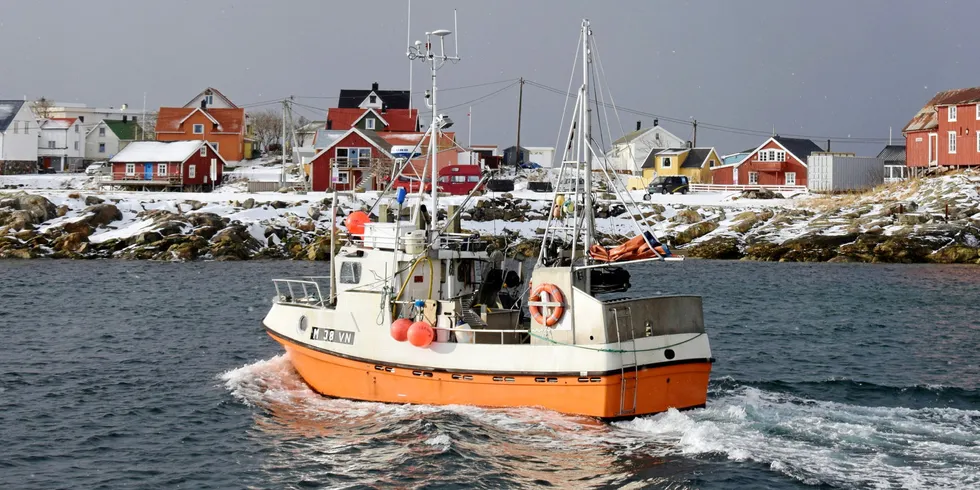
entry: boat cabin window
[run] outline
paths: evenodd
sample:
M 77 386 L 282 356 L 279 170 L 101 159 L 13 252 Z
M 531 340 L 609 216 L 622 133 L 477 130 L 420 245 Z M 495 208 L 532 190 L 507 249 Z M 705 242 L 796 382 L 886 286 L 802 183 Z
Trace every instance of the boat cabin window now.
M 341 265 L 339 282 L 343 284 L 359 284 L 361 273 L 361 264 L 358 262 L 343 262 Z

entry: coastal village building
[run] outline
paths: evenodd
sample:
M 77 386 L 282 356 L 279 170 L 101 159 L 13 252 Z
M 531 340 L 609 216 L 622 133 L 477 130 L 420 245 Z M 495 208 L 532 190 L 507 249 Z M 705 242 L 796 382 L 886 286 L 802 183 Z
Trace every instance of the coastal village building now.
M 419 132 L 418 109 L 409 108 L 410 92 L 399 90 L 380 90 L 376 81 L 370 90 L 341 89 L 337 108 L 329 109 L 326 116 L 325 129 L 332 130 L 347 130 L 354 127 L 377 132 Z
M 777 135 L 768 139 L 738 163 L 719 166 L 712 169 L 711 184 L 736 185 L 805 186 L 807 183 L 807 159 L 812 153 L 824 151 L 817 144 L 807 139 L 782 137 Z
M 638 121 L 636 130 L 614 141 L 610 150 L 605 156 L 607 163 L 612 170 L 619 173 L 627 173 L 635 175 L 641 174 L 641 167 L 654 150 L 663 150 L 671 148 L 686 148 L 688 143 L 659 125 L 659 121 L 655 119 L 652 127 L 643 129 Z
M 58 172 L 77 172 L 82 170 L 85 140 L 84 132 L 78 119 L 74 118 L 53 118 L 40 121 L 40 137 L 37 141 L 38 168 L 52 169 Z
M 117 185 L 146 190 L 210 191 L 222 179 L 225 161 L 212 145 L 205 140 L 168 142 L 150 141 L 136 141 L 127 145 L 109 160 L 111 167 L 111 180 L 101 182 L 102 185 Z
M 946 166 L 980 166 L 980 105 L 980 87 L 942 91 L 935 95 L 912 119 L 903 130 L 906 140 L 906 149 L 907 165 L 913 174 L 917 174 L 931 167 Z
M 711 183 L 711 169 L 721 165 L 721 160 L 714 148 L 673 148 L 675 149 L 657 150 L 652 151 L 642 166 L 642 177 L 647 184 L 655 178 L 662 176 L 687 176 L 690 183 Z
M 161 107 L 157 116 L 156 129 L 156 141 L 175 141 L 200 140 L 209 142 L 226 162 L 235 162 L 252 158 L 252 148 L 254 142 L 244 109 L 236 106 L 225 96 L 213 88 L 207 88 L 182 107 Z
M 138 122 L 140 111 L 121 105 L 117 107 L 91 107 L 81 103 L 52 102 L 47 105 L 43 105 L 38 108 L 38 118 L 51 118 L 66 119 L 75 118 L 81 123 L 84 132 L 102 120 L 119 121 L 129 121 Z M 35 101 L 36 105 L 41 101 Z
M 127 145 L 137 139 L 140 132 L 140 128 L 136 121 L 120 121 L 104 120 L 89 129 L 85 137 L 85 146 L 84 159 L 88 162 L 106 160 L 114 156 Z
M 394 157 L 391 153 L 392 145 L 379 136 L 376 132 L 353 127 L 335 138 L 317 153 L 309 163 L 311 188 L 314 191 L 328 191 L 334 186 L 341 191 L 348 191 L 360 188 L 364 190 L 372 190 L 376 188 L 377 176 L 390 173 L 394 162 Z
M 906 149 L 905 145 L 886 145 L 878 155 L 877 158 L 883 162 L 884 168 L 884 183 L 890 183 L 900 181 L 906 179 L 909 175 L 909 171 L 906 160 Z
M 40 128 L 28 103 L 23 100 L 0 100 L 0 174 L 11 174 L 34 173 L 38 162 L 38 143 L 40 132 Z

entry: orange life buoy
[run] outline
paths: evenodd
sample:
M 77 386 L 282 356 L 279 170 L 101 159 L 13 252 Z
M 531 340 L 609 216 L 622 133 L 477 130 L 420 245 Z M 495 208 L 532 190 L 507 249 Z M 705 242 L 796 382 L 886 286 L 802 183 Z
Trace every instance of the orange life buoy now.
M 561 290 L 555 285 L 546 283 L 538 286 L 533 290 L 529 297 L 529 303 L 540 302 L 542 293 L 548 293 L 552 302 L 560 303 L 553 310 L 549 316 L 545 318 L 542 312 L 542 305 L 529 304 L 529 310 L 534 320 L 549 327 L 555 326 L 562 317 L 564 313 L 564 299 Z

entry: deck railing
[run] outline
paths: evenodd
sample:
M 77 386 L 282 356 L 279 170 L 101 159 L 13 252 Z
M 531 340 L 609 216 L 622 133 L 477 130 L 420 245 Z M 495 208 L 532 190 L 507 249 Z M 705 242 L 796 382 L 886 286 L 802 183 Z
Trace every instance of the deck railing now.
M 691 192 L 726 192 L 737 191 L 760 190 L 769 190 L 774 192 L 787 193 L 793 193 L 808 192 L 807 187 L 798 185 L 738 185 L 716 184 L 690 184 L 690 188 Z

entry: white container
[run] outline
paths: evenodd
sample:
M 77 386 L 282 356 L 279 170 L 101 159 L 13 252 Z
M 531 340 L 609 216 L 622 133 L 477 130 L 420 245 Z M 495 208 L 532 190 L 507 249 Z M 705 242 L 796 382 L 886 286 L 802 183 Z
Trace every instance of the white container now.
M 816 192 L 842 192 L 869 189 L 884 183 L 884 161 L 874 157 L 861 157 L 845 155 L 825 154 L 813 154 L 808 157 L 807 164 L 807 186 L 809 190 Z
M 457 343 L 471 344 L 475 343 L 475 335 L 472 331 L 472 329 L 469 324 L 465 323 L 461 323 L 455 327 L 455 332 Z
M 414 255 L 422 253 L 425 249 L 425 242 L 426 230 L 415 230 L 403 236 L 404 249 L 407 254 Z

